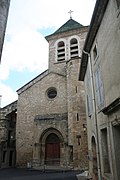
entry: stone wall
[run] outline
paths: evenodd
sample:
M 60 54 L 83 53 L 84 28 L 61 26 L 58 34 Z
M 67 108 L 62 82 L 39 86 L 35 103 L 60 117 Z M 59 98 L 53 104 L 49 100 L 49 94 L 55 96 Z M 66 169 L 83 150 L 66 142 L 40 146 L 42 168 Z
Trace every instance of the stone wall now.
M 83 83 L 78 81 L 78 77 L 80 62 L 80 56 L 72 59 L 67 59 L 62 62 L 56 62 L 56 45 L 57 40 L 62 38 L 67 41 L 69 46 L 70 38 L 78 37 L 80 47 L 79 51 L 81 54 L 87 32 L 87 27 L 67 32 L 50 37 L 49 42 L 49 69 L 23 87 L 18 90 L 18 109 L 17 120 L 16 135 L 17 143 L 16 141 L 17 151 L 17 166 L 25 166 L 29 162 L 34 161 L 36 165 L 44 162 L 45 150 L 45 140 L 42 139 L 44 132 L 47 136 L 51 132 L 55 132 L 61 140 L 60 143 L 60 147 L 61 154 L 60 165 L 65 165 L 64 161 L 71 166 L 75 168 L 83 169 L 87 168 L 87 133 L 83 129 L 83 125 L 86 125 L 84 92 L 84 88 Z M 47 90 L 51 87 L 55 87 L 57 91 L 57 95 L 54 99 L 49 99 L 47 95 Z M 66 53 L 70 54 L 69 49 L 71 47 L 67 47 Z M 62 115 L 67 114 L 67 119 Z M 67 58 L 70 58 L 69 54 Z
M 11 167 L 15 166 L 15 158 L 16 148 L 15 144 L 16 138 L 15 140 L 16 124 L 16 119 L 17 105 L 17 101 L 14 102 L 8 105 L 3 108 L 0 109 L 0 167 L 7 167 L 11 166 Z M 11 158 L 10 156 L 10 152 L 12 152 Z
M 20 94 L 18 100 L 18 106 L 17 127 L 16 131 L 17 143 L 16 141 L 17 149 L 17 164 L 19 165 L 23 164 L 25 165 L 27 161 L 32 161 L 33 155 L 33 146 L 35 141 L 39 142 L 38 141 L 38 136 L 37 139 L 34 139 L 34 121 L 35 117 L 40 115 L 44 116 L 53 114 L 62 114 L 67 112 L 66 89 L 66 78 L 63 76 L 53 73 L 51 73 L 46 76 L 43 79 L 32 86 L 25 91 Z M 55 87 L 57 90 L 57 94 L 56 99 L 52 100 L 47 97 L 47 89 L 51 87 Z M 44 123 L 44 129 L 47 127 L 46 120 Z M 54 127 L 54 123 L 50 125 L 52 126 L 50 127 Z M 60 128 L 61 124 L 59 124 Z M 41 132 L 37 133 L 40 134 Z M 58 128 L 57 125 L 56 128 Z
M 78 58 L 79 59 L 74 59 L 67 63 L 67 86 L 68 98 L 67 96 L 68 104 L 68 129 L 69 145 L 73 146 L 73 159 L 74 167 L 78 167 L 81 169 L 87 168 L 88 165 L 87 160 L 87 156 L 88 152 L 87 147 L 87 134 L 86 130 L 84 133 L 84 128 L 82 127 L 86 126 L 86 121 L 85 102 L 85 97 L 84 86 L 83 82 L 79 82 L 78 80 L 78 76 L 80 63 L 80 59 Z

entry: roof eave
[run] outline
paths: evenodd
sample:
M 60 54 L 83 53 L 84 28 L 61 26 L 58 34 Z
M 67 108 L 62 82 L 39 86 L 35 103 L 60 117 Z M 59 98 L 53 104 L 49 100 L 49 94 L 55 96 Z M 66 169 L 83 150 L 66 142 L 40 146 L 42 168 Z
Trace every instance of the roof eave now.
M 25 90 L 29 88 L 39 81 L 41 79 L 48 74 L 48 69 L 44 71 L 40 74 L 27 83 L 16 91 L 18 94 L 18 95 L 25 91 Z
M 45 39 L 49 42 L 52 38 L 56 38 L 58 35 L 62 35 L 63 34 L 64 36 L 64 33 L 69 32 L 73 31 L 72 32 L 74 31 L 82 29 L 81 30 L 88 28 L 89 28 L 89 25 L 86 26 L 84 26 L 80 28 L 73 29 L 71 30 L 72 29 L 62 32 L 54 33 L 50 35 L 46 36 L 45 35 Z

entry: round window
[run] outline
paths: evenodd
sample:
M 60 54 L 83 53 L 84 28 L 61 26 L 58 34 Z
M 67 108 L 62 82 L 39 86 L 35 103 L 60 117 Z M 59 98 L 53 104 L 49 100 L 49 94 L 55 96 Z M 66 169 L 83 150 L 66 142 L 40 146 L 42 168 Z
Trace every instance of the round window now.
M 52 99 L 56 97 L 57 96 L 57 92 L 56 88 L 50 88 L 47 90 L 47 94 L 48 98 Z

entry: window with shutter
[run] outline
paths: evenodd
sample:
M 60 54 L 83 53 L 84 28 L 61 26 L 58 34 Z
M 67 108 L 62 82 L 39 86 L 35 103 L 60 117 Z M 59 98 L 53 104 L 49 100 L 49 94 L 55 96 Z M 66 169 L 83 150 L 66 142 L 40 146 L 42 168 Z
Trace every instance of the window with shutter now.
M 101 78 L 100 70 L 99 67 L 95 73 L 95 79 L 96 89 L 97 103 L 98 107 L 102 105 L 103 105 L 103 99 L 104 101 L 103 96 L 103 84 Z

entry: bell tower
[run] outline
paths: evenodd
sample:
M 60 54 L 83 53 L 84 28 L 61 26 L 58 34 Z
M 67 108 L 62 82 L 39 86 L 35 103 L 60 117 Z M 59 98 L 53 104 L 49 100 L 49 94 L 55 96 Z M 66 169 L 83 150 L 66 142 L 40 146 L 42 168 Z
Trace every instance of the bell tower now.
M 81 32 L 80 29 L 84 29 L 84 26 L 75 21 L 71 18 L 70 18 L 67 22 L 52 34 L 48 36 L 46 36 L 46 38 L 49 44 L 49 70 L 53 72 L 53 71 L 57 73 L 64 74 L 66 74 L 66 64 L 71 58 L 80 57 L 81 51 L 81 47 L 82 47 L 80 43 L 82 41 L 79 36 Z
M 68 145 L 70 148 L 71 155 L 70 158 L 70 162 L 72 162 L 74 167 L 78 167 L 79 166 L 83 168 L 84 167 L 88 165 L 86 165 L 87 159 L 87 133 L 85 134 L 83 130 L 83 125 L 86 124 L 85 104 L 84 93 L 84 89 L 83 82 L 78 81 L 79 73 L 79 69 L 81 61 L 81 55 L 85 39 L 88 31 L 88 27 L 82 25 L 72 19 L 71 14 L 71 10 L 70 12 L 70 19 L 62 26 L 52 34 L 46 37 L 46 38 L 49 43 L 49 71 L 52 72 L 63 75 L 66 77 L 67 96 L 68 124 Z

